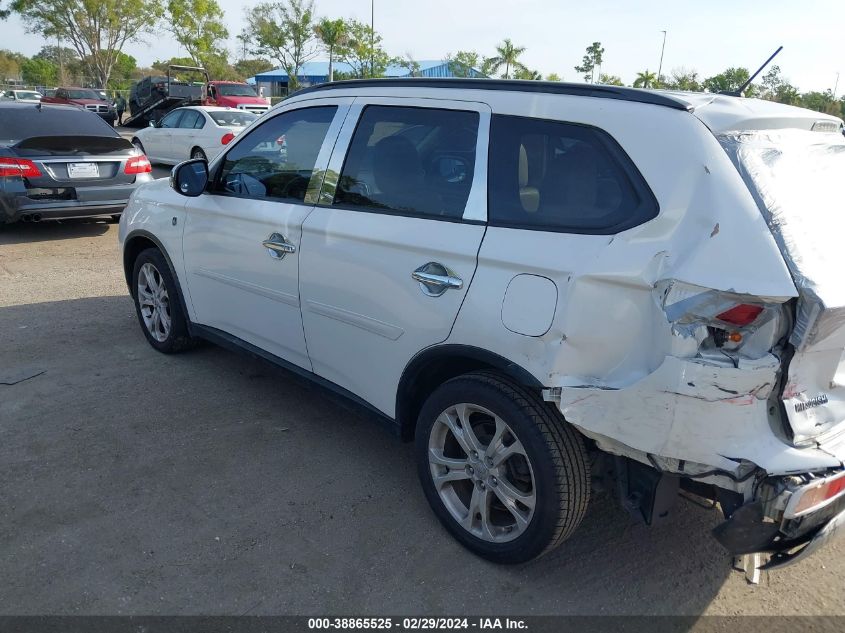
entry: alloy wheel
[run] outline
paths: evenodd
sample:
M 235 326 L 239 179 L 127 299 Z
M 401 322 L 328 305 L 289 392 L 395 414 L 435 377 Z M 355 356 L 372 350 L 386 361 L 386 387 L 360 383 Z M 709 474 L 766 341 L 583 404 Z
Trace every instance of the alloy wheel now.
M 536 503 L 535 480 L 531 463 L 522 444 L 504 420 L 483 407 L 468 403 L 460 403 L 447 408 L 437 417 L 429 436 L 428 456 L 430 473 L 436 490 L 453 519 L 471 534 L 485 541 L 498 543 L 510 541 L 520 536 L 529 527 Z
M 148 262 L 143 264 L 139 270 L 137 283 L 138 301 L 142 318 L 145 326 L 152 337 L 159 342 L 164 342 L 170 334 L 172 322 L 170 308 L 169 295 L 164 280 L 156 267 Z

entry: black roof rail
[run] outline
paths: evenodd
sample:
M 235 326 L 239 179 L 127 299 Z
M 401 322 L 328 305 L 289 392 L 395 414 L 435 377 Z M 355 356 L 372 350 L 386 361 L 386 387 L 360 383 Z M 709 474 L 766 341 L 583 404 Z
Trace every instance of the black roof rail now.
M 344 80 L 320 84 L 297 91 L 291 97 L 330 89 L 388 87 L 488 90 L 557 94 L 612 99 L 655 105 L 686 111 L 693 109 L 688 103 L 664 94 L 647 90 L 599 84 L 587 84 L 543 81 L 470 78 L 408 78 L 358 79 Z

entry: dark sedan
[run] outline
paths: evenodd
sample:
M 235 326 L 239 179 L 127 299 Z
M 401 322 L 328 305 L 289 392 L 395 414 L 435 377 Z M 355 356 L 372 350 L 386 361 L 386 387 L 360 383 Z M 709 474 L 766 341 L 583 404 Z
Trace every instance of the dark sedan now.
M 0 224 L 24 221 L 104 216 L 119 216 L 135 188 L 152 179 L 150 164 L 146 157 L 98 116 L 75 107 L 34 104 L 0 103 Z

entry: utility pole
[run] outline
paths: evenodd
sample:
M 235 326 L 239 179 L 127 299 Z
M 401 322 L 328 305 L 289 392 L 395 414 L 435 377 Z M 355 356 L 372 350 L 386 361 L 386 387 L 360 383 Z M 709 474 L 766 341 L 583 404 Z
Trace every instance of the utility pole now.
M 659 66 L 656 83 L 656 87 L 660 87 L 660 81 L 662 70 L 662 66 L 664 55 L 665 47 L 667 32 L 666 30 L 662 30 L 663 36 L 663 41 L 661 51 Z
M 836 74 L 836 78 L 835 85 L 833 90 L 833 94 L 834 102 L 836 99 L 840 74 L 838 71 Z
M 371 78 L 375 77 L 374 76 L 374 0 L 371 0 L 371 56 L 370 60 L 371 64 Z
M 56 36 L 57 45 L 57 49 L 56 53 L 58 58 L 59 68 L 59 75 L 57 79 L 59 84 L 63 85 L 66 83 L 64 75 L 63 60 L 60 35 L 58 33 Z

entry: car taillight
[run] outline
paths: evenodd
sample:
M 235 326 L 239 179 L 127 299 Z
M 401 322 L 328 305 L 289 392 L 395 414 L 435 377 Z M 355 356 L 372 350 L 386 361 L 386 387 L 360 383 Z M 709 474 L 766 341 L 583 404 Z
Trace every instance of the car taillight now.
M 747 304 L 739 304 L 728 310 L 717 315 L 715 319 L 734 325 L 742 327 L 749 325 L 756 320 L 763 310 L 763 306 Z
M 825 504 L 845 491 L 845 475 L 841 475 L 824 480 L 817 484 L 808 486 L 803 492 L 799 491 L 800 496 L 797 503 L 793 507 L 788 509 L 788 513 L 792 516 L 798 515 Z
M 152 172 L 151 163 L 144 154 L 140 156 L 136 156 L 130 157 L 127 161 L 123 172 L 128 175 L 148 173 Z
M 221 143 L 222 145 L 226 145 L 232 141 L 235 137 L 235 134 L 234 134 L 230 132 L 224 135 L 221 139 Z
M 0 177 L 12 177 L 35 178 L 40 177 L 43 175 L 33 161 L 26 159 L 10 158 L 0 157 Z

